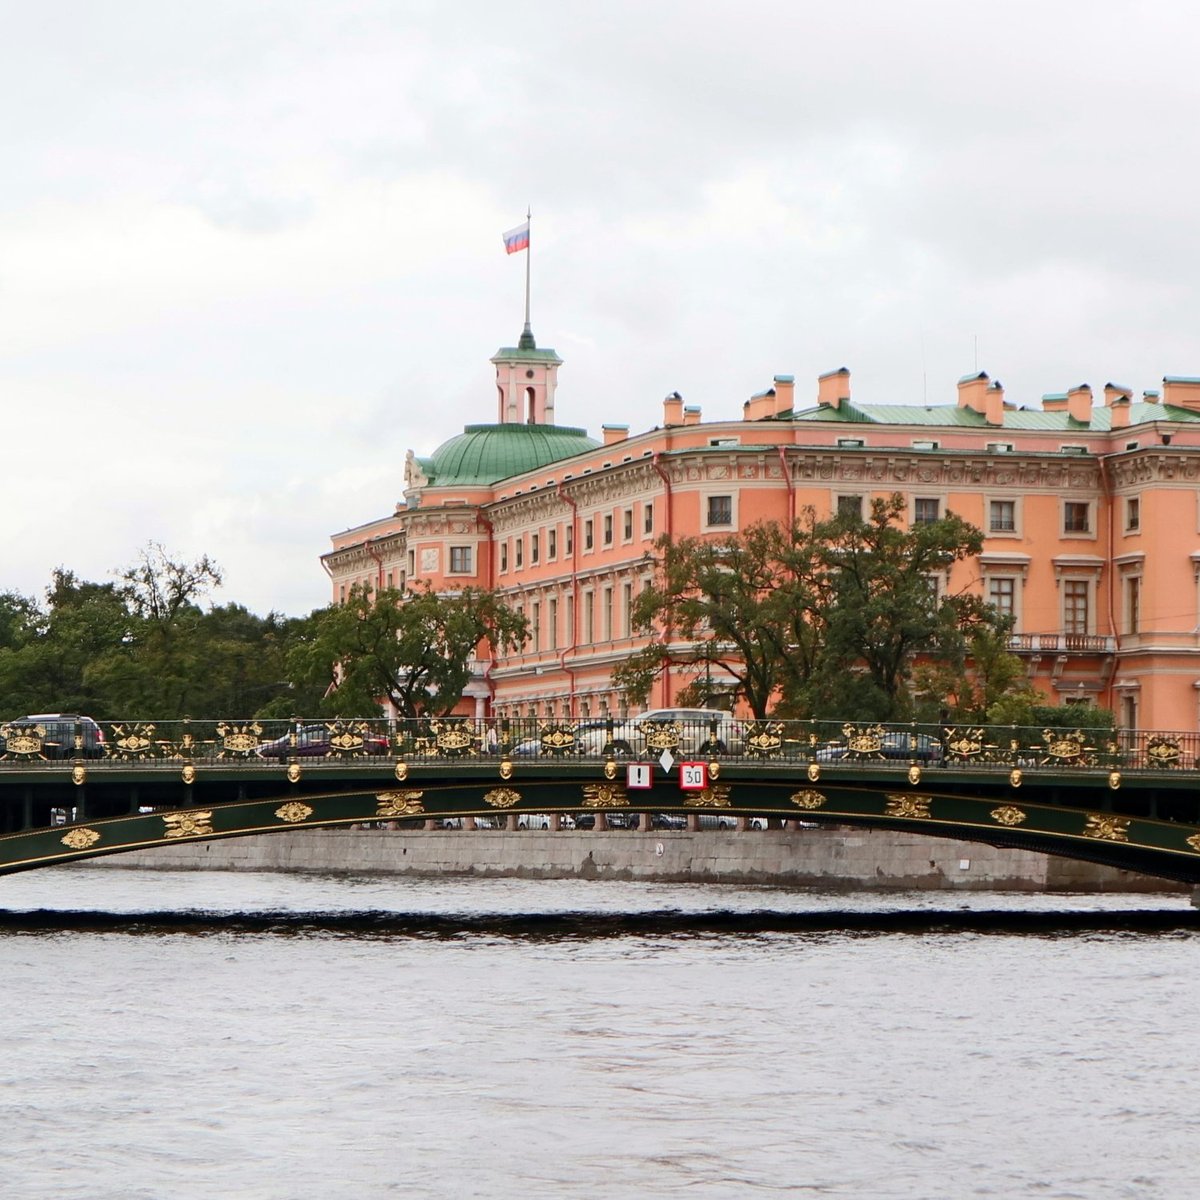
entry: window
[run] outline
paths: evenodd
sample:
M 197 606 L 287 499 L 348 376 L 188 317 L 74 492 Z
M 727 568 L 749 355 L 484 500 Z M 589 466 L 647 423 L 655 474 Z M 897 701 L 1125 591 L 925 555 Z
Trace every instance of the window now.
M 407 573 L 410 578 L 414 576 L 416 572 L 416 566 L 415 549 L 411 549 L 407 551 Z
M 549 647 L 552 651 L 558 648 L 558 599 L 552 596 L 548 602 L 548 633 Z
M 737 437 L 718 437 L 709 439 L 709 445 L 713 447 L 721 447 L 736 446 L 740 444 L 740 439 Z
M 514 543 L 515 559 L 515 568 L 520 569 L 523 565 L 523 559 L 524 537 L 522 536 L 515 539 Z
M 623 540 L 627 542 L 632 540 L 633 536 L 633 512 L 632 508 L 624 509 L 623 516 Z
M 1011 577 L 991 577 L 988 582 L 988 603 L 1002 616 L 1011 617 L 1015 616 L 1015 602 L 1016 580 Z
M 507 541 L 500 543 L 500 555 L 499 568 L 501 572 L 507 572 L 509 559 L 509 545 Z
M 541 651 L 541 607 L 539 601 L 532 601 L 530 608 L 530 629 L 532 650 L 536 653 Z
M 614 629 L 613 620 L 613 589 L 610 585 L 603 589 L 602 596 L 603 609 L 602 616 L 602 625 L 603 637 L 605 641 L 612 641 Z
M 646 502 L 643 506 L 643 531 L 645 535 L 649 535 L 653 533 L 654 527 L 654 507 L 652 502 Z
M 987 452 L 992 454 L 1009 453 L 1013 452 L 1014 446 L 1010 443 L 987 443 L 986 448 Z
M 1078 501 L 1065 501 L 1063 508 L 1063 528 L 1065 534 L 1087 534 L 1090 529 L 1090 503 Z
M 1136 532 L 1140 530 L 1140 497 L 1128 497 L 1125 504 L 1125 528 L 1127 532 Z
M 992 500 L 989 504 L 989 530 L 994 533 L 1001 532 L 1016 532 L 1016 502 L 1011 500 Z
M 837 516 L 854 518 L 860 520 L 862 519 L 863 499 L 862 495 L 839 495 L 837 499 Z
M 939 519 L 940 501 L 936 498 L 915 498 L 914 503 L 914 524 L 932 524 Z
M 589 518 L 584 524 L 584 547 L 585 551 L 591 551 L 594 547 L 594 520 Z
M 547 554 L 548 560 L 554 561 L 557 557 L 557 528 L 551 528 L 547 533 Z
M 732 497 L 728 495 L 707 497 L 707 523 L 708 527 L 719 526 L 731 526 L 733 522 Z
M 633 583 L 625 582 L 622 588 L 622 608 L 623 636 L 628 637 L 632 636 Z
M 540 536 L 537 532 L 530 535 L 530 555 L 531 565 L 539 563 L 540 557 Z
M 837 447 L 846 449 L 855 448 L 862 448 L 866 445 L 864 439 L 846 438 L 839 438 L 837 441 Z
M 932 440 L 914 440 L 911 444 L 913 449 L 919 451 L 935 451 L 939 449 L 939 442 Z
M 1087 447 L 1082 445 L 1063 445 L 1059 447 L 1061 453 L 1071 455 L 1085 455 L 1087 452 Z
M 1084 580 L 1065 580 L 1064 585 L 1063 602 L 1064 632 L 1068 634 L 1085 635 L 1089 632 L 1089 583 Z
M 585 644 L 594 644 L 595 638 L 593 591 L 584 591 L 582 595 L 584 638 Z
M 1126 634 L 1137 634 L 1140 630 L 1140 602 L 1141 576 L 1132 576 L 1127 579 L 1125 584 L 1126 598 L 1125 614 L 1126 620 Z
M 466 546 L 451 546 L 449 552 L 449 574 L 469 574 L 472 570 L 472 547 Z
M 565 534 L 565 555 L 569 557 L 573 556 L 573 533 L 574 527 L 572 523 L 566 527 Z
M 603 527 L 604 545 L 608 546 L 612 545 L 613 539 L 613 517 L 610 513 L 604 516 Z

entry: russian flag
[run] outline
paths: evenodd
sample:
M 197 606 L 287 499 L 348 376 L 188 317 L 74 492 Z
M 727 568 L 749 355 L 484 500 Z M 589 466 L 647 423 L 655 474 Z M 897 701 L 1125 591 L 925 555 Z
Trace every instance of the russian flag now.
M 502 234 L 507 253 L 510 254 L 529 249 L 530 242 L 530 225 L 529 220 Z

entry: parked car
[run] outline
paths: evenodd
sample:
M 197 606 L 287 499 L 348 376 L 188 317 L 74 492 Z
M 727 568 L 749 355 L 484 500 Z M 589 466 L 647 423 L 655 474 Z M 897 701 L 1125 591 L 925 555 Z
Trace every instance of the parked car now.
M 290 733 L 258 746 L 256 753 L 262 758 L 283 760 L 292 757 L 314 757 L 337 756 L 338 752 L 332 744 L 333 734 L 326 724 L 305 725 L 296 731 L 296 745 L 292 745 Z M 363 740 L 363 754 L 385 756 L 390 752 L 387 738 L 381 735 L 367 734 Z
M 13 743 L 11 749 L 14 754 L 18 752 L 25 738 L 40 740 L 40 756 L 47 759 L 69 759 L 77 756 L 74 740 L 77 726 L 83 742 L 77 757 L 96 759 L 105 757 L 105 741 L 103 731 L 92 717 L 77 714 L 55 713 L 32 715 L 8 722 L 0 731 L 0 753 L 8 754 L 10 750 L 9 741 Z
M 658 757 L 662 749 L 648 744 L 660 726 L 676 725 L 679 738 L 678 747 L 672 752 L 679 756 L 709 752 L 709 743 L 714 736 L 720 753 L 738 753 L 744 748 L 745 726 L 725 711 L 694 708 L 661 708 L 647 711 L 613 723 L 612 740 L 614 754 L 627 757 Z M 608 738 L 606 722 L 597 722 L 597 728 L 589 730 L 579 738 L 584 753 L 596 755 L 603 753 Z
M 659 813 L 652 813 L 651 818 L 651 829 L 687 830 L 687 818 L 681 814 Z
M 868 763 L 881 760 L 924 763 L 941 762 L 943 757 L 943 746 L 937 738 L 927 734 L 911 734 L 901 731 L 892 731 L 882 735 L 878 753 L 862 755 L 851 754 L 845 744 L 838 742 L 828 744 L 818 749 L 815 756 L 817 762 L 826 763 L 843 761 Z
M 699 828 L 704 829 L 737 829 L 737 817 L 728 813 L 701 813 L 699 817 Z
M 575 753 L 599 753 L 600 749 L 593 749 L 598 734 L 601 749 L 604 745 L 607 721 L 603 719 L 589 719 L 578 722 L 576 726 L 576 746 Z M 542 744 L 540 736 L 523 740 L 510 751 L 514 757 L 536 757 L 542 755 Z

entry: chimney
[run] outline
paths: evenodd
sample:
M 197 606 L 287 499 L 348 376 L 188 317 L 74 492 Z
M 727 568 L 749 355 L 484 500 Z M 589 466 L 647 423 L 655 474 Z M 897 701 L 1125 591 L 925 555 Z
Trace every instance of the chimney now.
M 1104 402 L 1106 407 L 1110 407 L 1115 403 L 1117 399 L 1123 397 L 1128 401 L 1132 399 L 1132 390 L 1126 387 L 1110 382 L 1104 386 Z
M 1122 392 L 1118 392 L 1109 403 L 1108 398 L 1108 390 L 1106 387 L 1106 403 L 1110 409 L 1111 423 L 1111 429 L 1127 428 L 1130 423 L 1130 413 L 1131 403 L 1130 396 Z
M 774 380 L 775 402 L 773 415 L 779 415 L 794 411 L 794 375 L 775 375 Z
M 628 439 L 629 425 L 607 425 L 602 425 L 603 439 L 603 444 L 607 446 Z
M 1200 378 L 1180 377 L 1163 377 L 1163 401 L 1165 405 L 1178 407 L 1196 411 L 1200 410 Z
M 774 415 L 776 394 L 773 388 L 753 395 L 745 407 L 743 415 L 745 420 L 757 421 Z
M 1042 395 L 1042 408 L 1044 412 L 1055 412 L 1066 411 L 1067 405 L 1067 393 L 1055 393 Z
M 672 392 L 663 400 L 663 426 L 674 426 L 682 423 L 683 401 L 682 396 L 677 392 Z
M 690 406 L 683 409 L 683 424 L 686 426 L 700 425 L 702 409 L 698 406 Z
M 1085 383 L 1068 391 L 1067 396 L 1066 409 L 1070 418 L 1079 424 L 1090 425 L 1092 409 L 1092 392 L 1090 386 Z
M 838 410 L 844 400 L 847 404 L 850 399 L 850 371 L 844 367 L 826 373 L 818 377 L 818 405 Z
M 986 415 L 986 394 L 989 378 L 985 371 L 962 377 L 958 382 L 958 409 L 966 408 L 980 415 Z
M 1156 404 L 1160 402 L 1160 393 L 1156 390 L 1145 390 L 1143 393 L 1143 403 L 1152 404 Z
M 998 380 L 991 383 L 985 393 L 985 417 L 987 424 L 998 427 L 1004 425 L 1004 391 L 1003 386 Z

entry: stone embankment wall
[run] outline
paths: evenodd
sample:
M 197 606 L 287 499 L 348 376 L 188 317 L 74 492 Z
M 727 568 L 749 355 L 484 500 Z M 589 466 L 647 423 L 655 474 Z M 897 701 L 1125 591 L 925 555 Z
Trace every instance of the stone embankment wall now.
M 93 860 L 98 867 L 155 869 L 216 869 L 500 877 L 641 880 L 842 888 L 1049 891 L 1184 891 L 1183 886 L 1150 877 L 1031 852 L 891 832 L 824 829 L 677 832 L 583 831 L 540 832 L 312 829 L 152 848 Z

